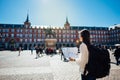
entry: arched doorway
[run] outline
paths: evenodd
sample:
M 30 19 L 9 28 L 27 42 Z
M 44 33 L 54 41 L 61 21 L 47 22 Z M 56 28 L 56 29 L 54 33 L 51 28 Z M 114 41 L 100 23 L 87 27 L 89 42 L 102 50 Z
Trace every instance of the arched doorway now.
M 31 43 L 29 46 L 29 51 L 31 49 L 32 45 Z
M 5 49 L 5 44 L 3 42 L 0 46 L 0 51 Z
M 16 46 L 16 41 L 13 39 L 12 38 L 9 42 L 9 49 L 11 50 L 15 50 L 16 49 L 15 44 Z
M 35 43 L 33 47 L 37 46 L 36 45 Z
M 67 47 L 69 47 L 69 44 L 66 44 Z
M 19 50 L 19 47 L 20 47 L 23 49 L 24 44 L 23 46 L 22 42 L 20 45 L 19 43 L 19 46 L 17 49 Z
M 42 45 L 38 44 L 38 48 L 39 47 Z
M 27 50 L 27 44 L 25 44 L 24 47 L 25 50 Z

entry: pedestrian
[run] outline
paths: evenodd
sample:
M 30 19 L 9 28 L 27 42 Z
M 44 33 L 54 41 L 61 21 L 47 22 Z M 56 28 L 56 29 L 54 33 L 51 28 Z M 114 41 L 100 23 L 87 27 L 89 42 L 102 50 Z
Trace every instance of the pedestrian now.
M 63 57 L 64 59 L 64 55 L 61 48 L 60 49 L 59 51 L 61 55 L 61 61 Z
M 109 50 L 112 51 L 112 47 L 110 45 Z
M 69 62 L 68 58 L 67 60 L 66 58 L 63 52 L 64 52 L 64 48 L 63 45 L 61 49 L 60 47 L 61 59 L 62 61 L 62 57 L 64 62 Z
M 33 53 L 34 48 L 31 46 L 31 56 Z
M 79 49 L 80 49 L 80 53 L 78 54 L 78 58 L 75 59 L 70 57 L 69 60 L 72 61 L 76 61 L 78 63 L 80 72 L 81 72 L 81 76 L 82 80 L 96 80 L 96 77 L 93 76 L 88 73 L 90 72 L 88 72 L 85 74 L 84 75 L 85 71 L 84 73 L 86 65 L 88 62 L 89 54 L 88 47 L 86 46 L 90 45 L 90 34 L 88 30 L 82 30 L 80 33 L 80 38 L 79 39 L 81 43 Z
M 40 56 L 42 56 L 43 51 L 43 47 L 41 45 L 39 48 Z
M 35 46 L 36 54 L 36 60 L 39 56 L 39 47 L 37 46 Z
M 18 56 L 20 56 L 21 50 L 23 48 L 19 47 L 19 52 Z
M 120 63 L 119 58 L 120 60 L 120 46 L 117 46 L 115 52 L 113 53 L 115 57 L 116 61 L 116 65 L 119 65 Z

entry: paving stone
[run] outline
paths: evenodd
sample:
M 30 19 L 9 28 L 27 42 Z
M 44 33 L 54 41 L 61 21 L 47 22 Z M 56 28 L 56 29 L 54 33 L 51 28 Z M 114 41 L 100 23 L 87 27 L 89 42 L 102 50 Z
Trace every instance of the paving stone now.
M 30 51 L 26 50 L 28 51 L 22 51 L 20 56 L 18 56 L 18 51 L 0 51 L 0 80 L 80 80 L 80 76 L 79 67 L 76 63 L 77 62 L 64 62 L 61 60 L 61 56 L 57 54 L 58 55 L 49 56 L 45 55 L 45 54 L 41 57 L 37 59 L 34 58 L 36 57 L 35 50 L 33 55 L 31 55 Z M 96 80 L 120 80 L 120 75 L 119 77 L 120 71 L 120 66 L 116 66 L 116 64 L 114 56 L 111 54 L 110 53 L 111 61 L 111 68 L 110 75 L 104 78 L 98 79 Z
M 14 75 L 0 75 L 0 80 L 54 80 L 54 78 L 52 74 L 53 73 L 42 73 L 40 74 L 28 74 Z

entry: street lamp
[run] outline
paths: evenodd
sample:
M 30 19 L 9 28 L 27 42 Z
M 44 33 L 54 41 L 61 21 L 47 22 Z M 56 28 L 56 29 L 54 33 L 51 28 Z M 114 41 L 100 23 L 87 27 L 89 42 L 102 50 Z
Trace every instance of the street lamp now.
M 79 46 L 80 46 L 80 42 L 78 38 L 76 41 L 76 45 L 78 49 L 78 53 L 80 53 Z

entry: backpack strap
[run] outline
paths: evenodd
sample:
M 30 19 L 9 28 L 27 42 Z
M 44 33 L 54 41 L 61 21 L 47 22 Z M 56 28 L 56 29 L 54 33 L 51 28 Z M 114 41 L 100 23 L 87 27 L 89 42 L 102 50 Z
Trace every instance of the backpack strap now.
M 84 75 L 86 75 L 88 66 L 89 61 L 88 62 L 85 66 L 85 68 L 83 74 Z M 88 50 L 89 54 L 88 59 L 89 59 L 90 53 L 89 48 L 94 46 L 92 45 L 87 45 Z
M 86 75 L 87 69 L 87 64 L 86 64 L 83 74 L 84 75 Z

